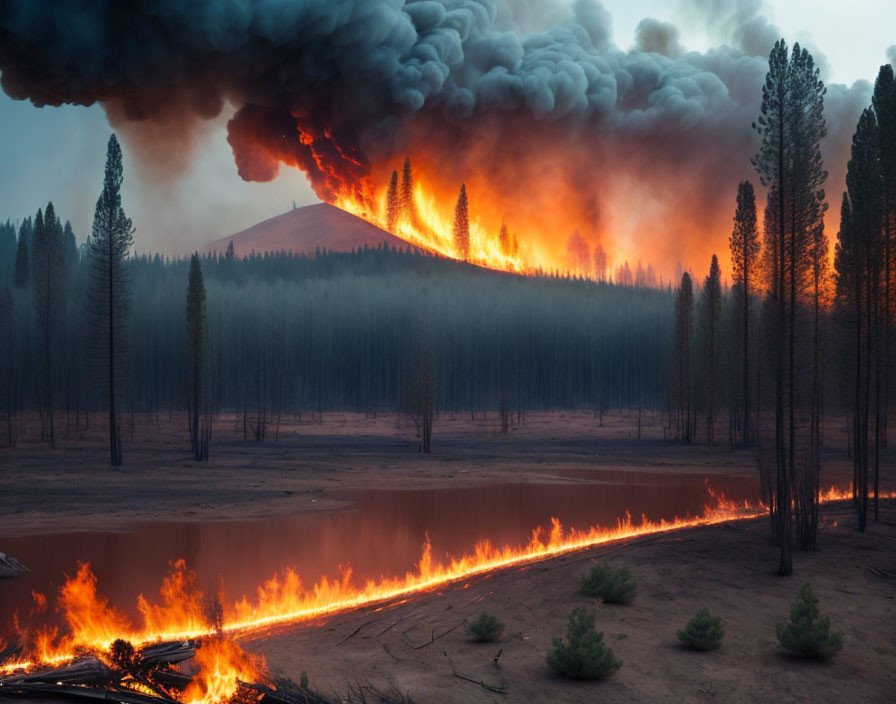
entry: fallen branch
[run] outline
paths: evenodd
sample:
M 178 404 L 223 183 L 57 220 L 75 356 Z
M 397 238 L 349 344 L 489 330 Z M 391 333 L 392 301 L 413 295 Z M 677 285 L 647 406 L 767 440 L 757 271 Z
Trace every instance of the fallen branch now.
M 502 687 L 495 687 L 484 682 L 467 677 L 458 673 L 454 662 L 445 650 L 443 653 L 449 661 L 452 667 L 453 673 L 456 678 L 475 684 L 489 691 L 500 694 L 506 695 L 507 691 L 503 687 L 503 677 L 502 680 Z M 497 665 L 497 655 L 495 661 Z
M 432 632 L 431 641 L 418 645 L 413 645 L 403 638 L 402 639 L 406 646 L 412 649 L 419 650 L 432 644 L 436 641 L 447 635 L 455 630 L 465 623 L 465 620 L 463 620 L 446 631 L 437 636 L 434 635 L 434 629 Z

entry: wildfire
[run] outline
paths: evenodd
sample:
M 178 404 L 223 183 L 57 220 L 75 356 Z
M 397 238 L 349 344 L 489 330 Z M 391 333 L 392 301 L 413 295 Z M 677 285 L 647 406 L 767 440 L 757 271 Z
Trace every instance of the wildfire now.
M 653 521 L 643 516 L 637 523 L 630 515 L 609 527 L 593 526 L 586 530 L 566 529 L 554 518 L 549 532 L 536 527 L 526 545 L 495 547 L 488 540 L 478 543 L 470 553 L 437 561 L 427 539 L 415 570 L 398 577 L 382 577 L 358 585 L 347 567 L 336 581 L 325 577 L 307 587 L 292 568 L 260 585 L 254 599 L 244 597 L 228 607 L 202 593 L 182 559 L 176 562 L 161 586 L 159 602 L 153 604 L 141 595 L 136 603 L 143 623 L 137 627 L 97 592 L 96 580 L 88 564 L 81 564 L 77 573 L 62 585 L 57 603 L 70 632 L 60 636 L 55 629 L 43 630 L 28 640 L 28 659 L 0 665 L 0 675 L 44 665 L 62 663 L 88 651 L 103 659 L 117 640 L 125 640 L 138 647 L 157 642 L 204 639 L 195 659 L 199 674 L 181 696 L 186 704 L 209 704 L 231 700 L 240 681 L 261 681 L 264 677 L 264 662 L 243 652 L 230 638 L 261 631 L 272 626 L 310 621 L 329 615 L 432 590 L 463 579 L 618 540 L 762 516 L 764 506 L 729 501 L 706 485 L 713 500 L 700 516 Z M 833 487 L 819 494 L 822 503 L 852 498 L 851 488 L 844 490 Z M 896 492 L 888 492 L 883 498 L 896 498 Z
M 404 213 L 390 229 L 387 216 L 387 192 L 383 191 L 375 200 L 373 205 L 369 205 L 359 198 L 341 197 L 333 205 L 369 222 L 422 249 L 454 259 L 465 259 L 456 247 L 453 235 L 453 220 L 440 211 L 434 196 L 427 194 L 421 184 L 417 183 L 414 188 L 413 197 L 416 212 L 414 218 Z M 521 254 L 512 252 L 512 247 L 502 246 L 498 232 L 489 232 L 477 218 L 471 218 L 469 225 L 470 247 L 466 260 L 474 264 L 492 269 L 520 273 L 531 273 L 535 269 L 525 263 Z

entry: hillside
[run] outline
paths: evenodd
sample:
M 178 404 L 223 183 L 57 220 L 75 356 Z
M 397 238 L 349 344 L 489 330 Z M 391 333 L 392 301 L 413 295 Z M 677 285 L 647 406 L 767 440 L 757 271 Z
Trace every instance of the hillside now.
M 391 234 L 353 215 L 328 204 L 320 203 L 295 209 L 264 221 L 233 235 L 215 241 L 204 247 L 207 252 L 225 252 L 229 242 L 233 240 L 235 252 L 239 255 L 247 255 L 252 252 L 277 251 L 291 251 L 295 253 L 312 253 L 317 250 L 346 251 L 365 247 L 377 247 L 385 242 L 390 246 L 405 249 L 407 243 Z

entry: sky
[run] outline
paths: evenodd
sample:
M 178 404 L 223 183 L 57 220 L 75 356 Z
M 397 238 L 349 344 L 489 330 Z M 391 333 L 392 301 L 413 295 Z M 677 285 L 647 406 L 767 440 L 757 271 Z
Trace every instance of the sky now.
M 238 176 L 224 128 L 231 109 L 207 124 L 180 172 L 161 171 L 144 163 L 124 139 L 125 177 L 122 203 L 138 229 L 135 235 L 138 251 L 181 255 L 292 208 L 318 202 L 302 171 L 284 167 L 276 179 L 270 183 L 245 182 Z M 106 141 L 111 129 L 101 107 L 34 108 L 29 103 L 12 100 L 0 91 L 0 219 L 17 220 L 52 201 L 61 217 L 71 220 L 79 242 L 88 235 L 96 198 L 101 190 Z M 842 2 L 833 0 L 765 0 L 762 11 L 789 40 L 807 43 L 824 69 L 826 82 L 851 84 L 858 80 L 873 81 L 881 64 L 894 56 L 893 24 L 882 19 L 892 14 L 892 0 L 850 0 L 848 17 Z M 681 32 L 680 41 L 687 50 L 702 51 L 719 44 L 712 27 L 702 26 L 688 8 L 717 0 L 603 0 L 613 19 L 613 42 L 622 49 L 632 46 L 636 25 L 646 16 L 675 24 Z

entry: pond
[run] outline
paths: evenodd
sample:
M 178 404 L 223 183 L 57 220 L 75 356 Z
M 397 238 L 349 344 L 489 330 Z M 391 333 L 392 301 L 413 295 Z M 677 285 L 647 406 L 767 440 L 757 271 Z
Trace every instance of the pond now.
M 338 577 L 340 565 L 350 565 L 358 579 L 405 574 L 419 559 L 423 542 L 428 535 L 435 559 L 470 551 L 476 542 L 487 539 L 495 545 L 524 545 L 536 526 L 548 527 L 553 516 L 568 527 L 611 526 L 628 513 L 656 520 L 701 513 L 705 504 L 712 501 L 709 488 L 739 502 L 756 500 L 759 486 L 752 478 L 716 475 L 707 480 L 705 475 L 651 472 L 590 470 L 567 472 L 555 482 L 497 484 L 456 488 L 357 491 L 341 495 L 344 508 L 248 521 L 138 522 L 125 532 L 69 532 L 0 539 L 0 547 L 33 570 L 17 578 L 0 580 L 0 617 L 3 631 L 9 633 L 15 610 L 25 620 L 34 603 L 32 592 L 45 594 L 52 608 L 59 585 L 77 570 L 78 562 L 89 562 L 98 580 L 98 591 L 124 612 L 134 617 L 137 594 L 155 601 L 163 577 L 176 559 L 184 559 L 205 593 L 218 593 L 222 586 L 229 600 L 252 594 L 263 581 L 287 567 L 293 567 L 307 584 L 324 575 Z M 52 623 L 56 617 L 51 607 L 39 620 Z

